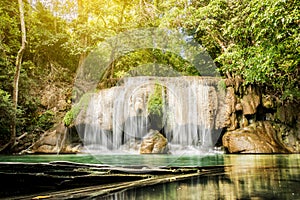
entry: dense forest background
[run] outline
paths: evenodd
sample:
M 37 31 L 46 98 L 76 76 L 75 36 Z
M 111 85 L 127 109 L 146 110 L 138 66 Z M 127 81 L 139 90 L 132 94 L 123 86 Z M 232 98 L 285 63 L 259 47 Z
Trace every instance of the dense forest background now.
M 61 122 L 64 115 L 71 108 L 73 83 L 76 71 L 91 50 L 101 42 L 124 31 L 139 28 L 154 27 L 174 29 L 184 31 L 202 45 L 214 60 L 221 75 L 225 78 L 239 77 L 245 85 L 253 84 L 260 87 L 262 91 L 283 104 L 293 102 L 299 102 L 300 98 L 299 82 L 300 68 L 299 64 L 300 60 L 300 1 L 296 0 L 160 0 L 91 0 L 87 1 L 79 0 L 23 0 L 25 13 L 25 21 L 27 36 L 26 48 L 23 56 L 20 74 L 18 107 L 14 109 L 12 97 L 17 55 L 21 45 L 21 33 L 18 1 L 0 0 L 0 147 L 10 140 L 14 116 L 17 115 L 15 143 L 24 143 L 23 138 L 27 138 L 28 145 L 42 133 L 57 123 Z M 151 60 L 160 63 L 166 62 L 185 74 L 198 75 L 178 57 L 167 56 L 156 50 L 148 50 L 134 52 L 115 64 L 114 77 L 122 77 L 130 68 Z

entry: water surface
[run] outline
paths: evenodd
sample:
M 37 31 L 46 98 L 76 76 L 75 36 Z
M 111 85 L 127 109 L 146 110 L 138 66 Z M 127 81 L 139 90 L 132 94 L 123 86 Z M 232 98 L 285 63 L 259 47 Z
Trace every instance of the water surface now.
M 223 199 L 227 200 L 238 199 L 252 199 L 258 200 L 262 199 L 275 200 L 289 200 L 300 199 L 300 155 L 296 154 L 290 155 L 285 155 L 230 155 L 216 156 L 213 160 L 208 159 L 190 158 L 194 161 L 185 162 L 190 164 L 198 162 L 205 165 L 218 164 L 224 164 L 224 173 L 206 175 L 197 177 L 183 181 L 157 185 L 142 188 L 138 188 L 122 192 L 116 193 L 102 198 L 104 199 L 145 199 L 167 200 L 174 199 L 187 200 L 194 199 L 196 200 L 201 199 L 205 200 L 210 199 Z
M 81 163 L 104 164 L 116 166 L 122 166 L 144 165 L 153 167 L 158 166 L 224 166 L 224 172 L 208 175 L 204 175 L 183 181 L 144 187 L 124 191 L 116 193 L 103 197 L 95 197 L 95 199 L 158 199 L 168 200 L 172 199 L 252 199 L 300 199 L 300 154 L 255 155 L 231 155 L 227 154 L 201 155 L 125 155 L 97 155 L 79 154 L 77 155 L 33 155 L 11 156 L 0 156 L 0 162 L 35 162 L 68 161 Z
M 133 165 L 143 165 L 152 167 L 165 166 L 203 166 L 224 165 L 224 154 L 215 154 L 193 155 L 188 155 L 184 154 L 182 155 L 150 154 L 142 154 L 144 155 L 136 154 L 93 154 L 68 154 L 58 155 L 52 154 L 54 155 L 22 155 L 4 156 L 0 156 L 0 162 L 14 162 L 37 163 L 44 162 L 44 163 L 56 161 L 65 161 L 81 163 L 100 164 L 110 165 L 115 166 L 120 166 L 124 165 L 128 166 Z

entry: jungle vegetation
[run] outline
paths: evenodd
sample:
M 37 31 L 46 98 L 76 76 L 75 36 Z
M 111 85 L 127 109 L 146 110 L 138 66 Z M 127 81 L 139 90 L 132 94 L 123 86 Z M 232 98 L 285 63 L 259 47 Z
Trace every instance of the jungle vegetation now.
M 12 147 L 26 134 L 39 135 L 63 118 L 58 112 L 64 113 L 70 109 L 72 100 L 71 92 L 74 79 L 77 70 L 87 56 L 100 42 L 127 30 L 142 28 L 153 27 L 182 30 L 203 46 L 214 60 L 220 74 L 225 78 L 239 77 L 244 80 L 244 84 L 254 84 L 261 87 L 263 91 L 279 99 L 282 103 L 289 102 L 299 102 L 300 98 L 299 80 L 300 76 L 300 1 L 296 0 L 127 0 L 25 0 L 21 1 L 1 0 L 0 7 L 0 147 L 10 142 Z M 197 72 L 179 58 L 173 55 L 164 54 L 154 49 L 147 49 L 134 52 L 116 62 L 113 77 L 121 77 L 127 74 L 136 66 L 142 65 L 145 60 L 153 62 L 153 57 L 156 62 L 163 64 L 167 63 L 184 74 L 197 75 Z M 59 88 L 65 95 L 66 106 L 61 110 L 43 103 L 43 96 L 48 95 L 45 91 L 50 88 Z M 21 46 L 25 46 L 19 68 L 19 83 L 15 86 L 15 76 L 18 72 L 17 60 Z M 23 32 L 21 24 L 20 2 L 23 2 L 26 39 L 23 42 Z M 13 99 L 17 88 L 17 102 Z M 15 136 L 10 139 L 15 126 Z

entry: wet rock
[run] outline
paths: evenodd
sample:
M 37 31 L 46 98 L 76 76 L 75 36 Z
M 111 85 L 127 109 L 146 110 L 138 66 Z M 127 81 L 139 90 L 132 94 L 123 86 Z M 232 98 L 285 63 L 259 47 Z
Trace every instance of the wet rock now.
M 140 154 L 158 153 L 166 153 L 167 147 L 166 149 L 168 141 L 167 140 L 159 131 L 155 130 L 150 130 L 148 134 L 143 138 L 140 148 Z
M 125 151 L 129 151 L 138 152 L 140 148 L 141 142 L 140 140 L 137 140 L 133 138 L 131 139 L 125 143 L 126 144 L 121 145 L 120 150 Z
M 269 121 L 260 121 L 247 126 L 247 127 L 228 132 L 222 137 L 224 147 L 227 148 L 230 153 L 286 153 L 291 152 L 285 148 L 280 139 L 277 137 L 276 132 Z

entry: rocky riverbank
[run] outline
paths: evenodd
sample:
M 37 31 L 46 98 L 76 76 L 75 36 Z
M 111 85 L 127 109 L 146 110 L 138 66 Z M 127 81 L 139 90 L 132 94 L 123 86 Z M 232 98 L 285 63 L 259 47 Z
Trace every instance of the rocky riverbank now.
M 227 92 L 226 102 L 228 106 L 226 113 L 226 130 L 222 139 L 223 145 L 228 151 L 230 153 L 300 153 L 300 106 L 294 103 L 289 103 L 283 104 L 277 97 L 261 93 L 262 89 L 256 86 L 251 86 L 246 87 L 242 85 L 242 80 L 238 77 L 226 80 Z

